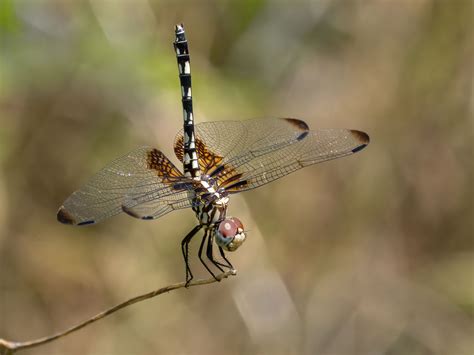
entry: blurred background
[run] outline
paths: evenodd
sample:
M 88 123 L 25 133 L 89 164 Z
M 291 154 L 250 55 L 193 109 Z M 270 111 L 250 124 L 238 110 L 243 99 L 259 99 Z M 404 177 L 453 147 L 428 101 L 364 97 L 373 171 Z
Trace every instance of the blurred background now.
M 469 0 L 357 0 L 283 1 L 35 0 L 1 0 L 0 13 L 0 338 L 21 341 L 52 334 L 133 296 L 185 279 L 179 241 L 197 223 L 191 210 L 177 211 L 151 223 L 121 215 L 94 226 L 78 228 L 56 222 L 56 209 L 96 171 L 115 158 L 141 145 L 157 146 L 177 164 L 171 144 L 182 123 L 179 82 L 173 45 L 175 23 L 185 23 L 190 47 L 196 121 L 235 120 L 263 117 L 299 117 L 313 128 L 354 128 L 370 133 L 370 147 L 357 155 L 307 168 L 259 189 L 233 196 L 229 213 L 240 218 L 249 231 L 246 244 L 229 256 L 239 275 L 220 283 L 173 292 L 129 308 L 54 343 L 27 351 L 23 354 L 137 354 L 391 354 L 474 354 L 473 119 L 473 2 Z M 194 259 L 195 275 L 208 277 Z

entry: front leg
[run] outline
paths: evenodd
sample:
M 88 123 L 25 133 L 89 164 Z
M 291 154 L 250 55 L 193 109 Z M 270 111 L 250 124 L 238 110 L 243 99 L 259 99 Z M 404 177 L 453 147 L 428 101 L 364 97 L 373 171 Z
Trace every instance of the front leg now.
M 202 225 L 198 225 L 192 229 L 183 239 L 181 243 L 182 254 L 185 262 L 186 272 L 186 287 L 188 287 L 190 281 L 193 279 L 193 275 L 190 268 L 189 263 L 189 244 L 191 240 L 202 227 Z
M 209 229 L 206 229 L 200 245 L 199 252 L 198 251 L 199 258 L 201 262 L 205 267 L 209 273 L 213 276 L 216 281 L 220 281 L 221 280 L 217 279 L 215 275 L 208 266 L 205 262 L 202 257 L 202 253 L 203 249 L 206 239 L 210 238 L 210 236 Z M 223 271 L 218 265 L 217 267 L 221 270 L 219 271 L 223 272 Z
M 218 246 L 219 250 L 219 251 L 222 258 L 226 261 L 227 265 L 226 265 L 229 269 L 233 270 L 234 269 L 233 266 L 227 258 L 226 259 L 225 253 L 222 247 L 220 245 L 219 248 Z
M 214 258 L 213 251 L 213 244 L 214 238 L 212 232 L 211 232 L 208 239 L 207 249 L 206 254 L 209 260 L 222 272 L 224 272 L 224 269 L 223 271 L 222 267 L 226 267 L 231 269 L 233 268 L 228 266 L 230 265 L 226 265 L 218 261 Z M 227 259 L 223 258 L 228 262 Z

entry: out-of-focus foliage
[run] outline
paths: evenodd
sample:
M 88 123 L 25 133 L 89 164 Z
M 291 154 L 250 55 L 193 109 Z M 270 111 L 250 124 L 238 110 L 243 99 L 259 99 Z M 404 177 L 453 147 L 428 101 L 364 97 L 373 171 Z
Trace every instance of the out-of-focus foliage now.
M 244 247 L 229 256 L 239 271 L 238 277 L 205 287 L 185 290 L 140 304 L 64 339 L 24 354 L 293 354 L 474 354 L 473 319 L 474 304 L 473 245 L 473 2 L 469 0 L 403 0 L 399 1 L 331 0 L 291 1 L 1 0 L 0 11 L 0 338 L 24 340 L 51 334 L 131 296 L 184 279 L 179 240 L 197 223 L 191 211 L 179 211 L 150 223 L 119 216 L 93 227 L 75 228 L 56 223 L 55 212 L 63 200 L 104 164 L 140 145 L 156 146 L 175 160 L 171 143 L 182 122 L 176 63 L 172 46 L 175 23 L 184 22 L 190 44 L 196 121 L 274 117 L 299 117 L 313 127 L 346 127 L 367 131 L 373 140 L 367 149 L 355 156 L 306 169 L 267 186 L 232 198 L 230 212 L 244 221 L 249 237 Z M 206 276 L 194 259 L 196 274 Z

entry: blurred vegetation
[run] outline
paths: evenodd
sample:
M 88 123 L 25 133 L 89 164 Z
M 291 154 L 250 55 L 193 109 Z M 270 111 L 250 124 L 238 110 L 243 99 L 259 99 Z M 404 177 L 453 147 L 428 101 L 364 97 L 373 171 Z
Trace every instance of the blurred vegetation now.
M 181 124 L 180 94 L 173 45 L 175 23 L 184 23 L 190 44 L 196 121 L 274 117 L 299 117 L 313 128 L 344 127 L 368 131 L 372 144 L 358 155 L 306 169 L 260 189 L 233 197 L 230 209 L 250 230 L 247 244 L 229 257 L 239 271 L 238 277 L 221 283 L 171 294 L 134 307 L 60 341 L 24 354 L 257 354 L 474 354 L 473 135 L 473 2 L 469 0 L 370 1 L 362 0 L 233 1 L 85 0 L 1 0 L 0 13 L 0 338 L 25 340 L 50 334 L 129 297 L 185 278 L 179 246 L 181 239 L 196 223 L 191 211 L 179 211 L 151 223 L 120 216 L 93 227 L 75 228 L 57 224 L 55 212 L 66 197 L 109 161 L 140 145 L 156 146 L 175 160 L 171 143 Z M 196 274 L 206 275 L 195 260 Z

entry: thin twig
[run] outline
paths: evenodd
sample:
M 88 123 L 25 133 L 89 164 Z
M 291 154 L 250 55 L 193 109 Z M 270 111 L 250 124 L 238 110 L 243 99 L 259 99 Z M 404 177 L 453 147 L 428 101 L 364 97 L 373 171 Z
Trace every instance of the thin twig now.
M 58 333 L 31 341 L 19 342 L 8 341 L 0 338 L 0 355 L 10 355 L 18 350 L 35 347 L 55 340 L 67 335 L 103 318 L 119 310 L 131 305 L 154 297 L 164 293 L 186 287 L 186 283 L 184 282 L 180 282 L 150 292 L 142 295 L 137 296 L 101 312 L 85 321 Z M 216 278 L 203 279 L 190 282 L 187 287 L 191 287 L 213 283 L 219 281 L 232 275 L 236 275 L 236 270 L 230 270 L 216 276 Z

